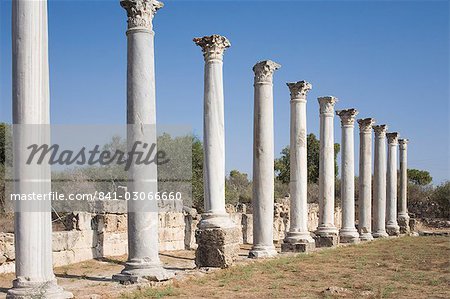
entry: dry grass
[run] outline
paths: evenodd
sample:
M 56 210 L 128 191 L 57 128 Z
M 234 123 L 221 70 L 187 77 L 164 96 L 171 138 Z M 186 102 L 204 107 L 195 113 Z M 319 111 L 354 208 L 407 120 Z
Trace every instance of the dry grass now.
M 240 265 L 199 278 L 194 278 L 176 282 L 171 286 L 143 289 L 121 297 L 128 299 L 149 298 L 159 298 L 169 296 L 197 298 L 331 298 L 336 297 L 359 298 L 450 298 L 449 284 L 450 280 L 450 243 L 448 237 L 404 237 L 394 239 L 378 240 L 374 242 L 325 250 L 308 255 L 286 256 L 271 260 L 254 262 L 246 265 Z M 322 292 L 331 286 L 346 289 L 336 294 Z

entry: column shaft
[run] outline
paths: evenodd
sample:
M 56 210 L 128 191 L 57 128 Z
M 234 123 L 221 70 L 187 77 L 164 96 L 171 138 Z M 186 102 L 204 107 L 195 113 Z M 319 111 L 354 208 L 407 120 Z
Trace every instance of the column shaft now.
M 337 229 L 334 223 L 335 188 L 334 148 L 334 105 L 337 99 L 333 97 L 322 97 L 318 99 L 320 104 L 320 151 L 319 174 L 319 223 L 316 234 L 323 237 L 333 236 L 337 235 Z
M 258 258 L 275 256 L 277 253 L 273 244 L 274 191 L 274 147 L 273 124 L 273 85 L 272 80 L 273 72 L 281 66 L 269 60 L 257 63 L 252 70 L 255 72 L 254 91 L 254 133 L 253 156 L 253 246 L 249 254 L 250 257 Z
M 386 135 L 387 125 L 378 125 L 373 127 L 375 132 L 374 168 L 374 179 L 373 202 L 373 231 L 372 235 L 376 238 L 388 236 L 385 229 L 386 209 Z
M 239 252 L 239 229 L 226 212 L 225 207 L 225 151 L 224 128 L 224 102 L 222 69 L 223 65 L 223 55 L 226 48 L 230 47 L 230 43 L 226 37 L 217 35 L 194 38 L 194 43 L 202 48 L 205 63 L 204 84 L 204 204 L 205 210 L 196 232 L 196 240 L 198 245 L 195 262 L 198 267 L 229 267 L 237 257 Z
M 354 124 L 355 116 L 359 113 L 354 109 L 349 109 L 338 111 L 335 113 L 340 116 L 341 120 L 342 134 L 342 140 L 341 144 L 342 148 L 341 165 L 341 191 L 342 213 L 342 226 L 339 232 L 340 242 L 345 243 L 353 243 L 359 241 L 359 235 L 355 226 L 355 209 L 354 186 Z
M 51 190 L 51 173 L 50 166 L 45 159 L 43 164 L 27 165 L 26 161 L 28 152 L 26 147 L 31 144 L 50 144 L 50 127 L 48 46 L 47 11 L 47 0 L 32 1 L 18 0 L 12 2 L 12 39 L 13 125 L 14 179 L 14 194 L 49 194 Z M 16 278 L 13 282 L 13 288 L 8 291 L 7 298 L 30 298 L 39 297 L 72 298 L 72 294 L 64 291 L 58 286 L 53 272 L 52 261 L 52 242 L 51 201 L 46 200 L 36 202 L 32 201 L 15 201 L 15 256 Z
M 372 212 L 371 214 L 372 208 L 372 127 L 375 121 L 371 118 L 367 118 L 358 120 L 360 131 L 360 144 L 359 167 L 359 216 L 358 229 L 361 241 L 368 241 L 373 239 L 372 234 Z
M 287 83 L 290 90 L 291 99 L 290 102 L 290 194 L 290 226 L 282 247 L 282 251 L 307 251 L 314 248 L 314 240 L 308 230 L 307 178 L 308 174 L 307 167 L 307 149 L 306 104 L 307 103 L 306 96 L 308 91 L 312 89 L 311 84 L 305 81 L 300 81 L 293 83 Z M 291 246 L 292 243 L 297 246 Z
M 398 216 L 398 220 L 400 228 L 401 233 L 407 233 L 410 231 L 409 226 L 409 217 L 407 207 L 407 185 L 408 181 L 407 174 L 407 147 L 408 139 L 399 139 L 400 171 L 400 194 L 398 206 L 399 207 Z
M 399 235 L 400 230 L 397 221 L 397 163 L 398 133 L 394 132 L 392 133 L 387 133 L 388 143 L 387 180 L 387 190 L 386 213 L 386 230 L 389 235 Z
M 127 12 L 128 20 L 127 41 L 127 146 L 129 152 L 134 148 L 144 151 L 143 144 L 156 145 L 157 138 L 156 125 L 156 103 L 154 57 L 154 35 L 152 23 L 153 15 L 164 5 L 156 0 L 140 0 L 136 1 L 124 0 L 119 3 Z M 163 269 L 158 254 L 158 202 L 154 200 L 135 201 L 131 199 L 128 203 L 128 259 L 121 273 L 113 276 L 113 279 L 123 283 L 168 280 L 172 275 Z M 154 194 L 158 191 L 157 174 L 157 164 L 139 165 L 133 161 L 128 172 L 127 192 L 131 193 Z M 135 157 L 128 157 L 134 160 Z

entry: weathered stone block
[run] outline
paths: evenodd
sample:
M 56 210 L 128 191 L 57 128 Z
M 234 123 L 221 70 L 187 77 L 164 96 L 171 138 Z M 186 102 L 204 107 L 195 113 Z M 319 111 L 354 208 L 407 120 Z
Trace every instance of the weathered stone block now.
M 339 236 L 337 235 L 321 236 L 317 235 L 314 237 L 315 241 L 315 246 L 319 248 L 322 247 L 334 247 L 338 245 L 339 241 Z
M 281 246 L 281 251 L 284 252 L 309 252 L 314 251 L 315 247 L 315 243 L 282 243 Z
M 410 231 L 416 231 L 417 229 L 417 220 L 415 218 L 411 218 L 410 217 L 409 222 Z
M 232 265 L 238 256 L 240 247 L 239 241 L 240 235 L 240 229 L 237 227 L 232 227 L 230 228 L 217 228 L 197 229 L 196 234 L 196 239 L 198 246 L 196 253 L 195 264 L 196 262 L 197 267 L 211 267 L 226 268 Z
M 243 240 L 243 244 L 253 244 L 253 215 L 251 214 L 243 214 L 242 217 L 242 224 Z

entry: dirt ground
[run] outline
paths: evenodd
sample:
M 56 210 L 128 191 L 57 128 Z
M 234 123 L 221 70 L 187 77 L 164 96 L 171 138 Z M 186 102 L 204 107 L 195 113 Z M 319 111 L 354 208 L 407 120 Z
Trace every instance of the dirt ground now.
M 236 266 L 223 270 L 196 270 L 194 263 L 194 251 L 161 252 L 161 259 L 167 268 L 178 274 L 173 282 L 153 286 L 139 285 L 123 286 L 111 281 L 111 276 L 121 270 L 126 256 L 107 259 L 89 261 L 55 269 L 59 284 L 79 298 L 160 298 L 168 296 L 186 298 L 333 298 L 337 297 L 356 298 L 450 298 L 450 237 L 406 237 L 378 240 L 367 243 L 320 250 L 311 254 L 283 255 L 276 259 L 257 261 L 247 259 L 248 246 L 242 247 L 239 261 Z M 0 298 L 4 298 L 14 276 L 13 274 L 0 275 Z

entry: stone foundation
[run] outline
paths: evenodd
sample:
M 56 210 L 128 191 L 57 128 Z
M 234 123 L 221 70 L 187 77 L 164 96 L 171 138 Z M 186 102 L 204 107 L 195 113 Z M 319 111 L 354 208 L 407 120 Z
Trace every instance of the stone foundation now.
M 314 251 L 315 247 L 315 243 L 282 243 L 281 246 L 281 251 L 284 252 L 296 252 L 294 253 L 303 252 L 309 252 Z
M 67 231 L 53 231 L 53 260 L 54 266 L 62 266 L 92 259 L 114 256 L 127 255 L 127 217 L 123 210 L 105 214 L 95 214 L 84 212 L 78 212 L 67 216 L 65 223 Z M 195 209 L 185 207 L 182 212 L 160 212 L 159 217 L 159 247 L 161 251 L 178 250 L 195 250 L 197 246 L 195 234 L 200 218 Z M 253 215 L 244 210 L 238 210 L 232 206 L 228 212 L 237 227 L 236 235 L 238 239 L 238 244 L 253 244 Z M 289 228 L 289 199 L 281 199 L 275 206 L 273 243 L 281 244 Z M 14 235 L 9 233 L 0 233 L 0 274 L 14 272 Z M 318 204 L 308 204 L 308 231 L 314 231 L 318 224 Z M 335 210 L 335 222 L 338 228 L 341 217 L 340 208 Z M 302 250 L 300 245 L 294 248 Z
M 196 253 L 195 264 L 196 262 L 197 267 L 209 267 L 226 268 L 232 265 L 238 256 L 240 248 L 240 238 L 241 230 L 237 227 L 230 228 L 212 228 L 196 229 L 196 239 L 198 246 Z
M 337 235 L 321 236 L 317 235 L 314 237 L 315 241 L 315 246 L 319 248 L 324 247 L 334 247 L 338 245 L 339 243 L 339 236 Z
M 386 233 L 390 236 L 399 236 L 400 232 L 399 228 L 397 227 L 386 227 Z

